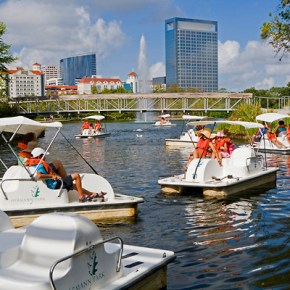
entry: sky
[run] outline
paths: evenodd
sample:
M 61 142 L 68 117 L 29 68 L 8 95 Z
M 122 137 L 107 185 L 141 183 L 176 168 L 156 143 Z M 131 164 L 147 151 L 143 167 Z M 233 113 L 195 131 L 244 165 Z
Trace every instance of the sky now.
M 285 87 L 290 80 L 290 54 L 280 61 L 271 46 L 260 39 L 260 29 L 263 23 L 270 20 L 269 12 L 276 12 L 280 0 L 127 0 L 0 0 L 0 20 L 6 24 L 7 28 L 3 41 L 11 46 L 11 52 L 19 59 L 11 67 L 21 66 L 26 69 L 32 69 L 32 65 L 36 62 L 42 65 L 58 65 L 60 60 L 66 57 L 94 52 L 97 56 L 97 74 L 105 78 L 118 77 L 125 82 L 128 74 L 133 71 L 140 75 L 141 71 L 145 71 L 149 80 L 153 77 L 165 76 L 165 20 L 174 17 L 178 17 L 218 21 L 219 87 L 235 92 L 241 91 L 247 88 L 266 89 L 273 87 Z

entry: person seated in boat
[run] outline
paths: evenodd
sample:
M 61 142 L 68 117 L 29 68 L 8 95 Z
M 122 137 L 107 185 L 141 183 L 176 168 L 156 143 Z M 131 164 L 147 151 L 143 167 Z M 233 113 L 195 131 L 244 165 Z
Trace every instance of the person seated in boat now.
M 215 141 L 214 145 L 217 152 L 219 158 L 217 159 L 221 160 L 222 158 L 226 158 L 230 157 L 229 151 L 228 144 L 230 141 L 230 139 L 229 138 L 225 138 L 223 131 L 218 131 L 216 137 L 215 136 Z
M 199 139 L 196 146 L 195 150 L 191 153 L 188 159 L 186 169 L 190 163 L 193 159 L 205 158 L 208 154 L 209 155 L 213 158 L 217 158 L 218 161 L 221 166 L 221 159 L 218 155 L 214 145 L 212 142 L 211 138 L 211 132 L 209 128 L 204 128 L 202 131 L 198 132 Z
M 101 129 L 101 124 L 99 120 L 97 120 L 94 127 L 94 130 L 96 133 L 101 131 L 102 127 Z
M 90 125 L 88 121 L 84 121 L 82 127 L 82 134 L 84 135 L 88 135 L 89 131 Z
M 290 144 L 290 123 L 287 128 L 286 133 L 287 140 Z
M 88 134 L 91 135 L 95 134 L 94 133 L 94 127 L 93 123 L 90 123 L 89 126 L 89 130 Z
M 276 129 L 275 133 L 277 137 L 280 137 L 285 135 L 286 133 L 286 126 L 283 120 L 279 120 L 277 129 Z
M 260 142 L 263 136 L 266 135 L 269 128 L 266 122 L 264 120 L 263 122 L 263 126 L 264 127 L 260 128 L 259 129 L 253 137 L 252 139 L 252 143 L 256 142 Z
M 19 152 L 18 155 L 18 165 L 23 165 L 27 159 L 31 158 L 31 151 L 38 146 L 38 145 L 37 141 L 31 140 L 31 141 L 27 143 L 26 148 Z
M 27 144 L 31 141 L 36 141 L 37 139 L 34 133 L 32 132 L 30 132 L 28 133 L 23 136 L 21 141 L 17 143 L 18 148 L 19 148 L 23 150 L 27 149 Z
M 94 193 L 82 187 L 82 181 L 79 173 L 73 173 L 64 177 L 59 176 L 58 174 L 54 172 L 50 165 L 45 161 L 45 156 L 47 153 L 41 147 L 37 147 L 32 150 L 31 155 L 32 157 L 25 162 L 25 166 L 35 167 L 37 171 L 37 179 L 42 180 L 40 179 L 45 179 L 46 184 L 48 188 L 53 189 L 60 189 L 62 184 L 64 189 L 70 190 L 74 189 L 78 192 L 79 196 L 79 201 L 82 202 L 90 201 L 98 197 L 103 197 L 107 193 L 102 192 L 98 193 Z
M 277 139 L 276 134 L 272 131 L 274 130 L 270 129 L 267 132 L 267 136 L 269 141 L 270 141 L 279 148 L 287 148 L 284 144 Z

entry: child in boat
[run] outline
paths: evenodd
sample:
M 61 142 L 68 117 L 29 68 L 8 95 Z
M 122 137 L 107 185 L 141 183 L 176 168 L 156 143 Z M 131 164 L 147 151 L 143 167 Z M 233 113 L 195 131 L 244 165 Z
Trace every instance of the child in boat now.
M 204 128 L 204 129 L 198 132 L 199 139 L 196 146 L 195 150 L 190 155 L 188 159 L 186 169 L 190 163 L 193 159 L 200 158 L 205 158 L 210 153 L 212 158 L 217 158 L 218 161 L 221 166 L 221 159 L 218 155 L 214 145 L 213 144 L 210 137 L 211 137 L 211 132 L 209 128 Z
M 230 139 L 229 138 L 225 138 L 223 131 L 218 131 L 215 140 L 215 148 L 219 157 L 219 159 L 226 158 L 230 157 L 229 151 L 228 144 L 230 141 Z
M 18 157 L 18 165 L 23 165 L 27 159 L 31 158 L 31 153 L 33 149 L 37 147 L 37 145 L 38 145 L 36 141 L 32 140 L 33 141 L 28 142 L 25 149 L 19 152 Z
M 287 148 L 286 146 L 277 139 L 276 134 L 271 130 L 273 129 L 269 129 L 267 132 L 267 136 L 270 141 L 279 148 Z
M 79 196 L 79 201 L 82 202 L 90 201 L 97 197 L 101 197 L 103 198 L 106 193 L 105 192 L 95 193 L 89 191 L 82 187 L 82 181 L 79 173 L 73 173 L 64 177 L 63 178 L 55 173 L 50 166 L 45 160 L 45 154 L 48 154 L 41 148 L 36 146 L 31 153 L 32 157 L 25 162 L 25 166 L 35 167 L 37 171 L 37 179 L 45 179 L 46 184 L 48 188 L 53 189 L 60 189 L 62 184 L 63 186 L 62 188 L 69 190 L 67 191 L 74 189 L 78 192 Z

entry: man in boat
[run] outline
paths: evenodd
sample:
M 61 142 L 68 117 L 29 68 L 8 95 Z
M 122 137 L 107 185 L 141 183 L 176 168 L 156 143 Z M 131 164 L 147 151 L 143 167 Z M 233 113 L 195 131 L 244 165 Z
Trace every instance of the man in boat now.
M 96 133 L 101 131 L 101 124 L 99 120 L 97 120 L 94 127 L 94 130 Z
M 82 128 L 82 134 L 84 135 L 88 135 L 89 132 L 90 124 L 86 119 L 83 123 Z
M 105 192 L 95 193 L 91 192 L 82 187 L 82 181 L 79 173 L 73 173 L 64 177 L 63 178 L 54 172 L 50 166 L 45 160 L 45 151 L 39 147 L 35 147 L 31 153 L 32 157 L 25 162 L 25 166 L 29 166 L 37 168 L 37 179 L 45 179 L 46 184 L 48 188 L 53 189 L 57 189 L 61 188 L 62 183 L 63 184 L 63 188 L 69 190 L 67 191 L 74 189 L 78 192 L 79 196 L 79 201 L 82 202 L 90 201 L 96 198 L 100 197 L 104 198 Z
M 267 134 L 267 132 L 269 128 L 266 122 L 264 120 L 263 122 L 263 128 L 259 128 L 259 129 L 253 137 L 253 143 L 256 142 L 260 142 L 262 137 Z

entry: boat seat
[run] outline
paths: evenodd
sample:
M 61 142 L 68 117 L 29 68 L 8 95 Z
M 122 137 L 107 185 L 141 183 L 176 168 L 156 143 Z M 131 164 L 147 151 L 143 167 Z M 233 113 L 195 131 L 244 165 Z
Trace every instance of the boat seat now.
M 258 168 L 257 163 L 258 162 L 253 162 L 253 159 L 257 159 L 254 151 L 251 147 L 245 146 L 241 146 L 243 147 L 236 148 L 232 153 L 229 159 L 228 166 L 227 165 L 225 174 L 228 175 L 232 175 L 236 177 L 244 177 L 248 175 L 249 171 L 253 171 L 255 169 L 253 168 Z
M 95 224 L 91 221 L 82 216 L 71 213 L 52 213 L 42 215 L 31 223 L 26 229 L 19 251 L 18 260 L 8 267 L 4 268 L 0 268 L 0 288 L 4 290 L 13 290 L 17 289 L 26 290 L 47 290 L 52 289 L 49 280 L 49 275 L 51 267 L 55 262 L 80 250 L 87 248 L 91 245 L 103 241 L 99 230 Z M 53 280 L 57 289 L 77 289 L 81 281 L 87 281 L 96 282 L 95 287 L 116 278 L 116 268 L 117 254 L 120 250 L 120 248 L 106 252 L 103 243 L 97 247 L 86 252 L 82 255 L 77 255 L 57 265 L 54 270 L 53 275 Z
M 19 255 L 19 249 L 25 232 L 25 228 L 19 229 L 16 230 L 12 224 L 7 214 L 4 212 L 0 210 L 0 269 L 3 268 L 7 267 L 14 263 L 17 259 Z
M 37 197 L 41 192 L 42 200 L 45 195 L 45 202 L 56 202 L 67 203 L 68 199 L 67 190 L 63 189 L 60 197 L 58 197 L 59 193 L 59 189 L 49 189 L 46 184 L 45 180 L 35 180 L 31 175 L 35 175 L 35 168 L 28 168 L 28 172 L 23 166 L 16 165 L 8 168 L 4 174 L 2 180 L 2 188 L 8 199 L 7 201 L 2 193 L 0 197 L 3 201 L 7 203 L 12 199 L 20 199 L 20 192 L 22 198 L 27 200 L 28 203 L 31 203 L 32 196 Z M 19 202 L 16 204 L 19 206 Z M 56 196 L 58 198 L 56 201 Z M 37 201 L 40 202 L 40 200 Z

